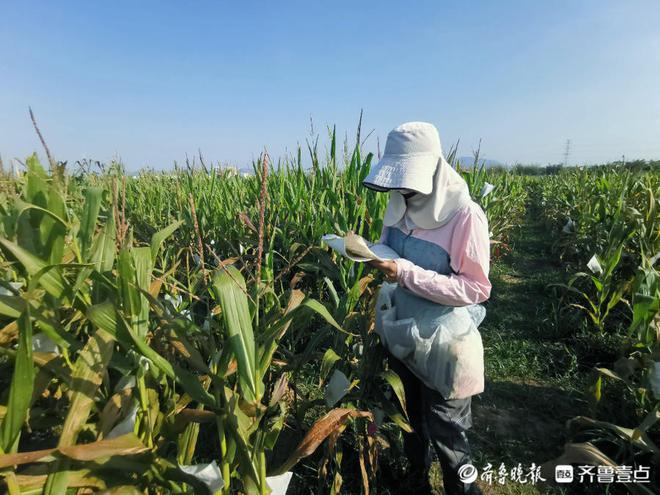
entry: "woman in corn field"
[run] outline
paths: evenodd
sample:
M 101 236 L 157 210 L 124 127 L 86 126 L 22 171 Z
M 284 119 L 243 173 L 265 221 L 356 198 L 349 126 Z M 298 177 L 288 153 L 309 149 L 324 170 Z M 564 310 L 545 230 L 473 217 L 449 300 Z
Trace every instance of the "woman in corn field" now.
M 403 379 L 407 411 L 414 432 L 404 434 L 404 449 L 411 465 L 406 486 L 410 493 L 431 492 L 428 474 L 433 450 L 440 461 L 445 491 L 449 494 L 481 493 L 474 482 L 476 475 L 471 465 L 471 455 L 465 431 L 471 427 L 471 396 L 483 391 L 483 350 L 477 327 L 485 315 L 485 309 L 480 304 L 489 298 L 491 287 L 489 279 L 490 247 L 487 220 L 483 210 L 471 199 L 466 182 L 444 159 L 437 129 L 429 123 L 413 122 L 401 125 L 389 133 L 384 155 L 363 182 L 366 187 L 390 194 L 380 241 L 396 251 L 401 258 L 387 261 L 374 260 L 369 263 L 384 273 L 388 282 L 381 289 L 377 310 L 377 329 L 389 351 L 389 366 Z M 390 291 L 389 299 L 383 295 L 387 285 Z

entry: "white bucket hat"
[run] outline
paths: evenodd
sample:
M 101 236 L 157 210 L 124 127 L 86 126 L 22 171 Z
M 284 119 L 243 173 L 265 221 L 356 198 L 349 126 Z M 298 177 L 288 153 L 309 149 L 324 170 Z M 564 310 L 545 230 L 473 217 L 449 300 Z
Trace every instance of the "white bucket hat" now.
M 467 184 L 444 158 L 437 129 L 432 124 L 421 122 L 409 122 L 401 125 L 388 134 L 384 156 L 372 169 L 363 182 L 364 186 L 380 191 L 389 191 L 389 200 L 383 221 L 384 225 L 389 226 L 395 225 L 405 216 L 412 224 L 425 229 L 433 229 L 441 226 L 448 222 L 458 210 L 472 201 Z M 419 193 L 405 199 L 400 190 L 410 190 Z
M 388 134 L 384 154 L 379 162 L 372 168 L 370 173 L 363 182 L 365 186 L 380 191 L 395 189 L 406 189 L 415 191 L 425 194 L 431 194 L 433 183 L 433 177 L 437 167 L 438 160 L 442 156 L 440 140 L 437 130 L 432 124 L 421 122 L 409 122 L 399 126 Z

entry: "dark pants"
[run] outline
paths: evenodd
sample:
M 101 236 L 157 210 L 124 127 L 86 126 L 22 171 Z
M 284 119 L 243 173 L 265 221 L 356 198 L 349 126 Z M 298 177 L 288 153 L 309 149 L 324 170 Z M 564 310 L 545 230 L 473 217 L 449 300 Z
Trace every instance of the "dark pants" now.
M 414 471 L 427 471 L 432 461 L 434 451 L 442 467 L 444 488 L 447 495 L 471 494 L 475 484 L 465 484 L 459 479 L 458 470 L 462 465 L 471 463 L 470 449 L 465 431 L 472 426 L 471 411 L 471 398 L 461 399 L 445 400 L 440 393 L 427 387 L 399 360 L 390 355 L 388 357 L 390 368 L 398 374 L 402 381 L 405 390 L 406 406 L 413 433 L 404 433 L 404 449 Z

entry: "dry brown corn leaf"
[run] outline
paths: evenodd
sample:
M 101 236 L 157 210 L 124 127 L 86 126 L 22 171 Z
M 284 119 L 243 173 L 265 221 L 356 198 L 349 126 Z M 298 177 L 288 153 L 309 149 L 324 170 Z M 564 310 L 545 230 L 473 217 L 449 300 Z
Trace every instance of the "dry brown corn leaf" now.
M 133 455 L 142 453 L 148 450 L 135 434 L 130 433 L 111 439 L 98 441 L 86 444 L 59 447 L 35 451 L 0 455 L 0 468 L 4 468 L 38 461 L 54 454 L 58 453 L 72 459 L 80 461 L 89 461 L 117 455 Z
M 360 417 L 365 417 L 373 419 L 373 413 L 366 411 L 360 411 L 352 409 L 340 408 L 335 408 L 320 419 L 314 423 L 303 439 L 294 451 L 289 457 L 272 475 L 279 475 L 291 469 L 299 460 L 312 454 L 324 440 L 337 430 L 340 430 L 346 422 L 352 419 Z

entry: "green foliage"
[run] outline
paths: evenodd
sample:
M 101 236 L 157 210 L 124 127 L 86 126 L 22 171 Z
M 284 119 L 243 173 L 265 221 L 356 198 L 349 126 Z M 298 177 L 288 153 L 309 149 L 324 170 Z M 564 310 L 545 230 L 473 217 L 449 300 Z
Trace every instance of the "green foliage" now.
M 306 311 L 315 313 L 330 326 L 342 330 L 323 305 L 299 291 L 290 292 L 287 306 L 279 305 L 286 294 L 273 294 L 262 307 L 256 306 L 240 270 L 223 264 L 212 277 L 213 287 L 205 286 L 206 267 L 177 269 L 178 260 L 160 251 L 182 223 L 175 221 L 138 243 L 126 222 L 118 196 L 108 193 L 113 181 L 103 180 L 71 193 L 64 184 L 49 177 L 33 156 L 14 194 L 4 198 L 2 216 L 3 234 L 1 238 L 4 291 L 0 305 L 4 354 L 13 360 L 13 374 L 0 427 L 0 444 L 8 491 L 16 494 L 42 483 L 44 493 L 63 493 L 70 487 L 110 488 L 129 484 L 143 489 L 197 491 L 200 483 L 176 467 L 176 462 L 193 462 L 200 425 L 214 421 L 220 447 L 217 457 L 226 492 L 239 488 L 246 493 L 268 493 L 265 449 L 273 450 L 287 415 L 285 370 L 272 369 L 272 360 L 287 329 Z M 21 449 L 20 436 L 26 433 L 56 436 L 59 456 L 7 457 Z M 48 463 L 45 481 L 21 466 L 33 459 Z M 117 428 L 137 437 L 110 449 L 107 442 Z M 60 427 L 38 426 L 45 413 L 51 417 Z M 83 198 L 71 208 L 63 208 L 70 197 Z M 128 467 L 121 457 L 128 455 L 140 457 Z M 96 454 L 74 450 L 82 442 Z M 181 293 L 190 295 L 187 311 L 183 307 Z M 13 341 L 18 340 L 18 350 L 11 351 Z M 48 343 L 43 351 L 34 345 Z M 105 462 L 96 461 L 108 451 Z M 238 362 L 238 374 L 231 368 Z M 15 463 L 20 469 L 6 469 Z
M 625 343 L 616 362 L 597 369 L 597 378 L 591 390 L 595 415 L 603 408 L 605 380 L 614 381 L 613 386 L 623 386 L 629 396 L 634 397 L 635 407 L 627 407 L 627 421 L 638 426 L 632 429 L 622 428 L 605 419 L 576 418 L 570 424 L 574 438 L 587 439 L 589 444 L 567 444 L 565 454 L 555 462 L 574 462 L 600 459 L 605 463 L 623 465 L 646 459 L 648 463 L 656 462 L 660 451 L 653 441 L 657 434 L 660 402 L 660 384 L 655 370 L 660 358 L 660 290 L 657 262 L 660 257 L 660 199 L 657 194 L 660 189 L 660 175 L 654 172 L 636 172 L 634 168 L 618 166 L 569 171 L 534 183 L 538 211 L 542 213 L 546 227 L 556 239 L 552 253 L 567 265 L 568 271 L 575 271 L 566 284 L 556 284 L 565 289 L 564 303 L 585 313 L 592 328 L 601 333 L 607 332 L 620 335 Z M 638 493 L 650 493 L 639 487 Z M 587 266 L 592 273 L 582 271 Z
M 377 480 L 379 450 L 398 441 L 401 430 L 408 430 L 405 395 L 399 377 L 386 367 L 373 324 L 375 295 L 380 281 L 367 267 L 338 256 L 319 244 L 322 234 L 354 231 L 374 241 L 380 236 L 387 197 L 361 186 L 374 157 L 362 154 L 358 146 L 338 154 L 334 129 L 326 154 L 308 144 L 310 168 L 303 167 L 302 150 L 264 171 L 262 158 L 253 163 L 255 174 L 244 177 L 229 169 L 209 170 L 204 167 L 126 177 L 118 166 L 96 174 L 55 180 L 31 156 L 26 174 L 5 186 L 0 195 L 0 287 L 0 349 L 13 368 L 10 386 L 0 399 L 4 406 L 0 434 L 4 456 L 23 451 L 28 439 L 39 437 L 57 441 L 57 455 L 39 458 L 47 473 L 46 490 L 55 493 L 74 487 L 109 489 L 131 485 L 142 491 L 192 493 L 205 486 L 177 465 L 217 463 L 225 492 L 268 493 L 267 475 L 295 467 L 307 486 L 321 492 L 366 488 Z M 601 377 L 624 383 L 635 396 L 637 420 L 657 409 L 648 378 L 658 355 L 658 175 L 621 170 L 563 170 L 542 179 L 478 167 L 478 155 L 472 168 L 458 168 L 489 220 L 493 257 L 505 254 L 530 202 L 542 218 L 555 243 L 551 254 L 569 271 L 561 304 L 585 314 L 585 326 L 601 334 L 629 336 L 629 345 L 622 351 L 631 372 L 601 367 Z M 14 468 L 2 467 L 8 490 L 15 493 L 44 485 L 30 460 Z M 325 389 L 334 372 L 344 374 L 349 384 L 331 408 L 324 402 Z M 33 350 L 34 336 L 56 345 L 58 353 Z M 601 273 L 588 273 L 585 266 L 594 253 L 601 264 Z M 257 221 L 262 206 L 266 217 L 262 232 Z M 650 419 L 643 430 L 654 436 Z M 358 470 L 342 460 L 350 456 Z M 562 231 L 569 217 L 573 227 Z

